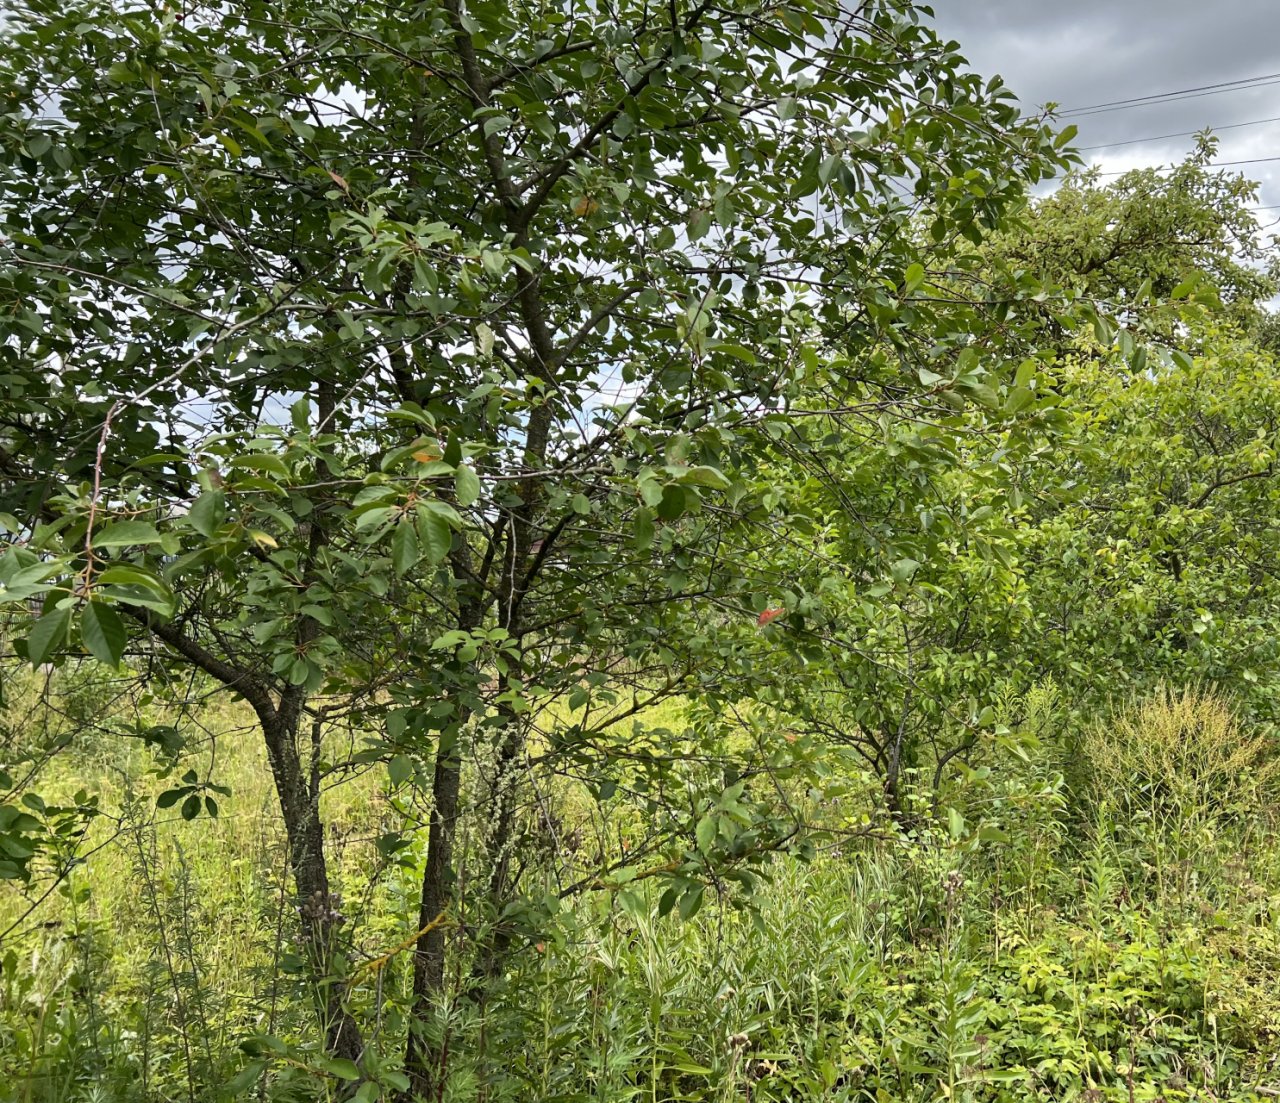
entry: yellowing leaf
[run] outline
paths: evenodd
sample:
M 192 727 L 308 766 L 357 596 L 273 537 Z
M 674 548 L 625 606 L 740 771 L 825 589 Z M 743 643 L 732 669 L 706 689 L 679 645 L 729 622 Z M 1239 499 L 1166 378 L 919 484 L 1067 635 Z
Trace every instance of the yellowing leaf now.
M 278 542 L 269 534 L 260 530 L 249 530 L 248 534 L 251 539 L 261 547 L 274 548 L 278 548 Z

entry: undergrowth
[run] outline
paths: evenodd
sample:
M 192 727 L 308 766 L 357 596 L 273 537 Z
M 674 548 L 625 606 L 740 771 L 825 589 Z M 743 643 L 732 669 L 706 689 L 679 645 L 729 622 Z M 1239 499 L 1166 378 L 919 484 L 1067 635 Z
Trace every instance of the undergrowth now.
M 449 1042 L 449 1101 L 961 1100 L 1262 1100 L 1280 1095 L 1280 846 L 1274 839 L 1276 756 L 1261 735 L 1241 731 L 1225 703 L 1206 693 L 1163 693 L 1079 733 L 1061 730 L 1051 691 L 1010 697 L 1007 720 L 1025 734 L 1013 756 L 978 751 L 943 793 L 921 795 L 923 813 L 911 827 L 855 840 L 827 834 L 808 863 L 777 859 L 762 890 L 749 900 L 711 886 L 696 916 L 657 918 L 658 890 L 636 885 L 564 899 L 548 869 L 528 887 L 551 901 L 541 933 L 511 948 L 494 978 L 478 983 L 460 931 L 448 995 L 424 1028 Z M 200 720 L 217 739 L 218 775 L 233 784 L 221 816 L 188 822 L 155 804 L 170 780 L 140 768 L 151 752 L 67 721 L 74 698 L 58 706 L 71 745 L 41 787 L 60 800 L 92 772 L 100 807 L 63 878 L 0 894 L 0 1058 L 0 1099 L 28 1102 L 372 1099 L 404 1082 L 394 1067 L 403 1037 L 407 954 L 365 971 L 351 996 L 376 1029 L 370 1042 L 381 1085 L 357 1083 L 320 1053 L 293 936 L 285 861 L 268 775 L 231 706 L 209 706 Z M 365 961 L 393 949 L 409 934 L 418 874 L 414 846 L 387 861 L 376 840 L 405 813 L 382 778 L 366 772 L 331 786 L 325 797 L 343 899 Z M 585 803 L 566 788 L 559 808 L 568 828 Z

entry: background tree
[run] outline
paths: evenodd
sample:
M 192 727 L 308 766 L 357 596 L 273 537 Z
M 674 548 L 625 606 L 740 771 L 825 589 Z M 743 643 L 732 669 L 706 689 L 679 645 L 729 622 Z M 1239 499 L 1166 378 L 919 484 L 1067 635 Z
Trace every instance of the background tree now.
M 959 766 L 979 744 L 997 741 L 1008 690 L 1049 678 L 1084 712 L 1100 710 L 1115 692 L 1204 679 L 1256 699 L 1259 719 L 1272 716 L 1263 692 L 1271 659 L 1266 535 L 1271 529 L 1272 358 L 1262 350 L 1268 325 L 1262 303 L 1275 286 L 1253 212 L 1254 184 L 1206 165 L 1215 145 L 1207 139 L 1170 174 L 1144 169 L 1104 186 L 1095 173 L 1073 178 L 974 249 L 920 275 L 919 297 L 950 296 L 964 349 L 949 371 L 925 359 L 917 419 L 834 426 L 819 418 L 788 421 L 769 469 L 786 472 L 795 498 L 807 506 L 803 541 L 764 560 L 779 571 L 788 618 L 769 631 L 765 649 L 785 646 L 794 658 L 765 693 L 778 707 L 777 724 L 855 749 L 885 787 L 887 806 L 910 826 L 904 778 L 936 794 L 949 764 Z M 982 384 L 987 364 L 1017 364 L 1012 389 L 999 398 Z
M 1020 544 L 1028 598 L 1035 611 L 1020 642 L 1032 669 L 1053 674 L 1086 707 L 1103 695 L 1165 679 L 1179 685 L 1202 678 L 1242 697 L 1259 720 L 1274 718 L 1268 695 L 1258 690 L 1272 667 L 1273 582 L 1267 565 L 1274 516 L 1275 366 L 1266 346 L 1266 300 L 1276 291 L 1274 241 L 1267 243 L 1252 210 L 1256 187 L 1241 177 L 1205 166 L 1214 144 L 1207 141 L 1169 174 L 1135 171 L 1106 186 L 1087 176 L 1039 203 L 1023 228 L 991 244 L 1005 260 L 1033 259 L 1047 279 L 1083 286 L 1116 316 L 1131 321 L 1132 334 L 1113 331 L 1106 322 L 1062 345 L 1054 387 L 1065 395 L 1073 424 L 1062 437 L 1076 445 L 1024 484 L 1030 530 Z M 1101 250 L 1093 259 L 1080 256 L 1080 248 Z

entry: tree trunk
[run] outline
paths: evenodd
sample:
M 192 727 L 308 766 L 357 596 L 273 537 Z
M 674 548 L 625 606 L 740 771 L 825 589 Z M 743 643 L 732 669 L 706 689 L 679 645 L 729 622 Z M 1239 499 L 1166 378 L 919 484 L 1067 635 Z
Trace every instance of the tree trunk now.
M 419 909 L 419 929 L 424 928 L 445 911 L 453 899 L 454 877 L 452 865 L 461 777 L 455 735 L 446 748 L 444 738 L 437 754 L 433 784 L 433 803 Z M 445 929 L 438 924 L 417 942 L 414 952 L 413 994 L 413 1016 L 407 1041 L 406 1066 L 411 1083 L 411 1092 L 429 1100 L 438 1085 L 442 1087 L 445 1070 L 441 1067 L 441 1057 L 422 1034 L 420 1023 L 429 1013 L 433 1002 L 443 988 L 445 957 Z
M 338 1057 L 359 1060 L 363 1050 L 359 1027 L 343 1005 L 340 979 L 348 962 L 340 941 L 342 918 L 337 900 L 330 892 L 318 790 L 308 784 L 298 751 L 296 718 L 277 714 L 261 722 L 286 832 L 290 865 L 297 893 L 302 938 L 329 1052 Z
M 341 987 L 333 982 L 347 964 L 337 936 L 341 921 L 329 890 L 318 786 L 310 785 L 302 769 L 297 740 L 304 698 L 301 687 L 284 692 L 278 704 L 267 686 L 251 673 L 214 654 L 175 625 L 157 621 L 144 611 L 133 614 L 162 642 L 245 699 L 254 710 L 263 735 L 287 837 L 291 872 L 298 895 L 302 937 L 308 951 L 311 976 L 320 994 L 327 988 L 329 994 L 318 997 L 318 1006 L 331 1054 L 356 1061 L 363 1048 L 358 1028 L 341 1003 Z
M 341 942 L 342 917 L 339 900 L 330 892 L 324 844 L 324 826 L 321 818 L 319 780 L 316 770 L 320 733 L 319 720 L 312 736 L 312 771 L 304 773 L 298 740 L 307 691 L 301 686 L 289 686 L 281 694 L 278 706 L 270 714 L 259 713 L 288 838 L 291 867 L 297 891 L 303 942 L 315 988 L 316 1005 L 325 1029 L 328 1050 L 337 1057 L 358 1061 L 364 1049 L 358 1027 L 343 1002 L 347 956 Z M 316 381 L 317 433 L 333 432 L 336 403 L 332 380 L 321 378 Z M 308 579 L 329 539 L 323 514 L 312 514 L 304 574 Z M 303 652 L 319 633 L 319 625 L 311 616 L 302 616 L 297 624 L 297 644 Z M 317 479 L 332 474 L 327 460 L 318 460 L 313 471 Z
M 441 734 L 435 757 L 427 851 L 420 896 L 418 930 L 423 930 L 444 914 L 454 900 L 455 878 L 453 867 L 461 785 L 460 738 L 472 712 L 461 705 L 455 723 Z M 433 1048 L 422 1032 L 422 1025 L 443 988 L 446 950 L 445 925 L 438 923 L 414 944 L 411 1015 L 404 1065 L 411 1084 L 406 1099 L 432 1099 L 442 1096 L 445 1078 L 444 1055 Z M 465 604 L 458 617 L 458 627 L 466 632 L 479 625 L 483 604 L 478 600 Z

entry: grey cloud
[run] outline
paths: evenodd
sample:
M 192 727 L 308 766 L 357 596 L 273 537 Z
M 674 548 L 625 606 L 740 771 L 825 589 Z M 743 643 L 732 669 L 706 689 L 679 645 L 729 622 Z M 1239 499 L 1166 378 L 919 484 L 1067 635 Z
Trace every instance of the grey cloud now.
M 1054 101 L 1063 109 L 1280 72 L 1280 4 L 1273 0 L 1229 0 L 1211 4 L 1196 0 L 1130 0 L 1110 3 L 1105 0 L 938 0 L 934 7 L 939 34 L 956 41 L 975 70 L 985 75 L 999 74 L 1028 108 Z M 1280 116 L 1280 84 L 1067 119 L 1079 127 L 1078 145 L 1090 146 Z M 1280 155 L 1280 122 L 1222 132 L 1220 159 Z M 1105 160 L 1107 167 L 1122 168 L 1176 159 L 1192 145 L 1190 137 L 1124 146 L 1089 154 Z M 1280 174 L 1264 164 L 1240 169 L 1265 183 L 1262 203 L 1280 203 Z

